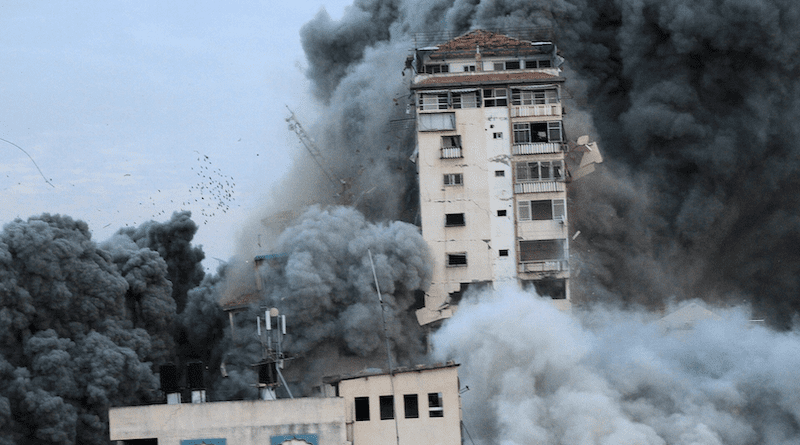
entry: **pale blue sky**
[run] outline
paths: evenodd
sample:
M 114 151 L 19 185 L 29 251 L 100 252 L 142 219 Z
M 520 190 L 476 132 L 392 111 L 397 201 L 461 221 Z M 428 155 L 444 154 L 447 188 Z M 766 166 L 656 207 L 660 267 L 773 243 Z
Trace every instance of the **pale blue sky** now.
M 269 193 L 270 187 L 288 168 L 293 156 L 301 155 L 300 143 L 286 127 L 287 104 L 311 125 L 316 116 L 303 71 L 307 64 L 300 44 L 299 29 L 324 7 L 337 20 L 350 0 L 303 0 L 294 2 L 254 1 L 227 2 L 99 1 L 48 2 L 2 1 L 0 8 L 0 137 L 27 150 L 54 188 L 46 183 L 28 157 L 13 145 L 0 141 L 0 224 L 45 212 L 66 214 L 89 223 L 95 241 L 102 241 L 125 224 L 136 225 L 151 219 L 166 221 L 174 210 L 189 209 L 200 226 L 195 242 L 203 245 L 207 256 L 227 259 L 234 251 L 237 226 L 249 217 Z M 221 182 L 232 198 L 213 191 L 196 192 L 198 186 L 210 180 L 197 174 L 211 171 L 212 182 Z M 230 207 L 226 213 L 219 210 L 219 203 Z M 207 268 L 217 263 L 206 259 Z

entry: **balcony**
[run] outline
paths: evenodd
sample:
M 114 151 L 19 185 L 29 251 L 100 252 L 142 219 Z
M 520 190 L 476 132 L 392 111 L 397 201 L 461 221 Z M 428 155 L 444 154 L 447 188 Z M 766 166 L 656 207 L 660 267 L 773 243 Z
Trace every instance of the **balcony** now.
M 545 142 L 543 143 L 532 143 L 514 144 L 512 147 L 512 155 L 518 155 L 545 154 L 558 153 L 562 151 L 562 144 L 559 142 Z
M 554 116 L 561 116 L 562 112 L 562 107 L 560 103 L 555 104 L 545 104 L 529 105 L 511 106 L 511 118 L 522 117 Z
M 548 260 L 546 261 L 534 261 L 519 263 L 518 268 L 518 273 L 535 272 L 569 272 L 569 262 L 565 260 Z
M 448 147 L 441 149 L 441 159 L 448 159 L 461 158 L 463 157 L 462 152 L 462 147 Z
M 542 181 L 538 182 L 530 182 L 514 183 L 514 194 L 525 193 L 562 192 L 566 191 L 564 182 L 549 181 Z

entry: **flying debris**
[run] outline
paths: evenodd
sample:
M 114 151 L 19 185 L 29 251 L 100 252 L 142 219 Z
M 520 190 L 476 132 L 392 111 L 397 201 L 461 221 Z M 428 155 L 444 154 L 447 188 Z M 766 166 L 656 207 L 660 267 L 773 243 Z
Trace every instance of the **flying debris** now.
M 589 142 L 589 135 L 583 135 L 578 138 L 577 142 L 577 146 L 572 149 L 571 152 L 576 153 L 578 152 L 583 153 L 578 169 L 571 173 L 573 180 L 578 179 L 595 171 L 595 165 L 603 162 L 603 158 L 599 150 L 597 142 Z

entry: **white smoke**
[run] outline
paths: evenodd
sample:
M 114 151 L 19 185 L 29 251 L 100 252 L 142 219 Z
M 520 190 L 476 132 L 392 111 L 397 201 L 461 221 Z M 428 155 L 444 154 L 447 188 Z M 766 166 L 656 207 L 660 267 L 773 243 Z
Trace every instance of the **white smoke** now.
M 703 320 L 679 331 L 665 329 L 653 314 L 602 308 L 571 314 L 559 311 L 547 300 L 521 291 L 505 289 L 463 301 L 458 312 L 432 339 L 439 359 L 454 359 L 461 363 L 460 380 L 471 389 L 462 395 L 465 427 L 477 444 L 731 444 L 798 444 L 800 439 L 800 339 L 795 331 L 777 332 L 749 320 L 747 309 L 714 309 L 720 318 Z

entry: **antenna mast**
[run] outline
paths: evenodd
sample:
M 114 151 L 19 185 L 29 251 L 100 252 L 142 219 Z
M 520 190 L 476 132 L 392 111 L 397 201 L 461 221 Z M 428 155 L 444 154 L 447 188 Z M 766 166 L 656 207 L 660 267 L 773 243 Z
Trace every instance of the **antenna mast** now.
M 252 366 L 258 367 L 258 379 L 259 397 L 263 400 L 277 400 L 275 389 L 282 384 L 287 390 L 289 397 L 294 398 L 281 372 L 284 365 L 284 361 L 288 358 L 284 353 L 282 348 L 283 338 L 286 334 L 286 315 L 280 315 L 278 308 L 272 308 L 264 311 L 264 328 L 262 333 L 261 317 L 257 315 L 257 333 L 262 346 L 262 360 Z M 273 319 L 275 323 L 273 329 Z

